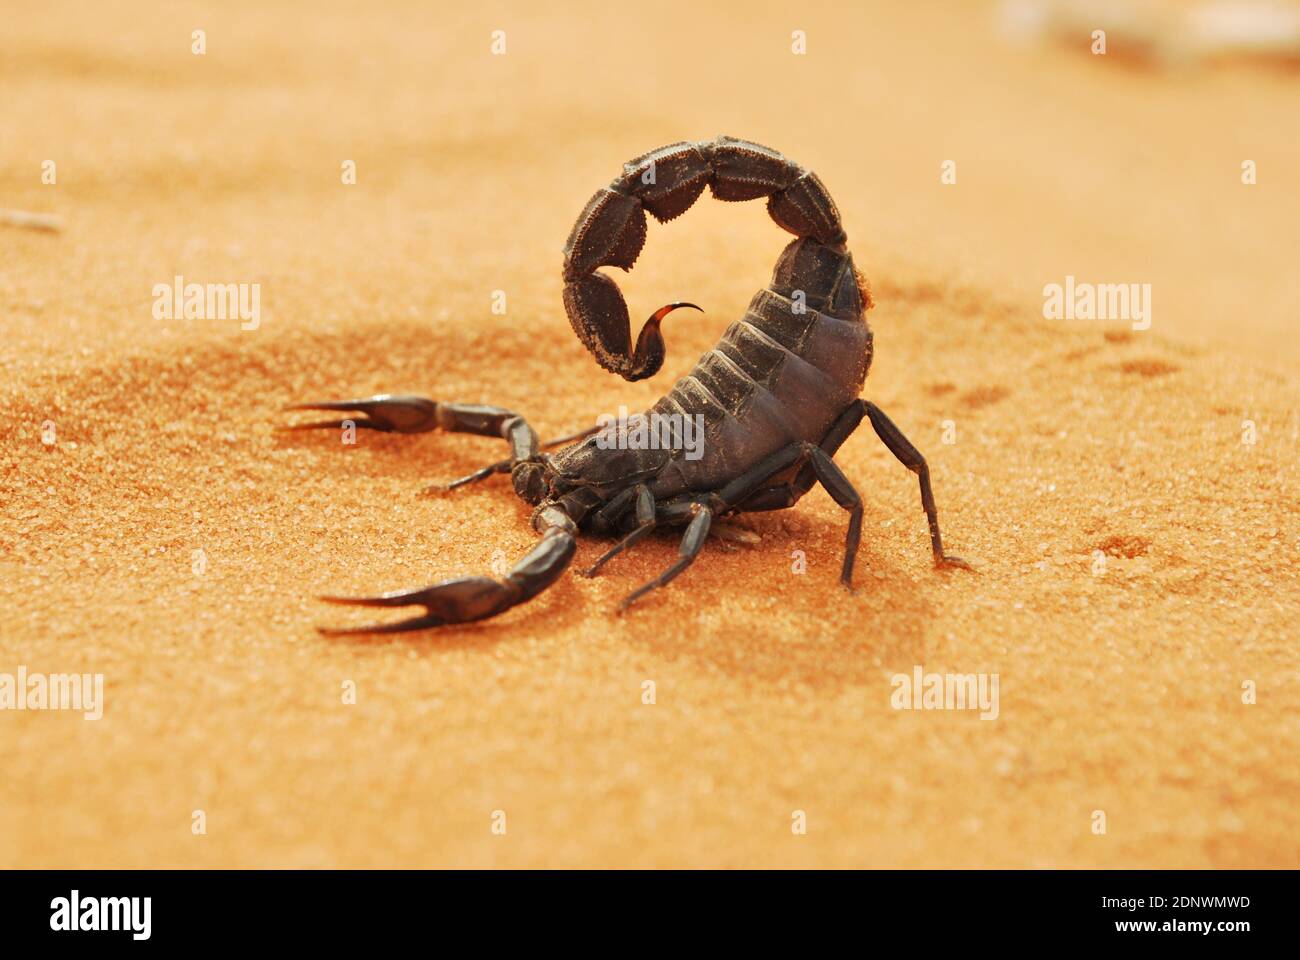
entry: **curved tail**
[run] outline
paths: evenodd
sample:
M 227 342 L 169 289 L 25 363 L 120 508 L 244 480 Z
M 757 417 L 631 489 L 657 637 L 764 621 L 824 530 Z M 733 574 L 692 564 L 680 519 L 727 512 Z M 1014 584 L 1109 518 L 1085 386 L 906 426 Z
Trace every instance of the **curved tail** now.
M 740 201 L 766 197 L 769 214 L 778 225 L 800 238 L 809 238 L 823 245 L 842 248 L 847 240 L 835 205 L 819 178 L 776 151 L 748 141 L 723 136 L 713 141 L 683 142 L 663 147 L 625 164 L 625 173 L 592 197 L 577 220 L 565 246 L 563 301 L 573 330 L 603 368 L 634 382 L 654 375 L 663 363 L 666 348 L 658 325 L 669 309 L 690 304 L 671 304 L 651 316 L 633 345 L 627 305 L 615 281 L 597 269 L 605 265 L 630 270 L 644 245 L 647 229 L 646 210 L 662 223 L 675 218 L 691 207 L 708 185 L 717 200 Z

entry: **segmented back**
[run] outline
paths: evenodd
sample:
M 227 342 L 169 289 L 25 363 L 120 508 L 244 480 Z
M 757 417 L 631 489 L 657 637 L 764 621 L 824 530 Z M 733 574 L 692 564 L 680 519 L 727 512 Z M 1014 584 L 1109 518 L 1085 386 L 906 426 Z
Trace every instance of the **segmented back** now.
M 851 255 L 808 239 L 793 241 L 779 262 L 771 285 L 754 296 L 743 318 L 730 325 L 719 342 L 648 413 L 700 417 L 705 429 L 701 458 L 689 460 L 684 449 L 675 450 L 651 487 L 656 496 L 720 487 L 750 465 L 793 441 L 820 442 L 836 417 L 859 395 L 870 366 L 873 348 L 872 334 L 864 315 L 871 302 L 853 266 Z

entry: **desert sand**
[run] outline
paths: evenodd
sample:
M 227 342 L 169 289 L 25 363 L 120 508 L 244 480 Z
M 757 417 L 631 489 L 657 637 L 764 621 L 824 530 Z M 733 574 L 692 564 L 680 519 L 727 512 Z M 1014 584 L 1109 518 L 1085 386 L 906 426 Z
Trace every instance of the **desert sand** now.
M 104 674 L 104 715 L 0 711 L 0 867 L 199 867 L 380 866 L 1299 867 L 1300 731 L 1296 333 L 1300 89 L 1292 73 L 1245 63 L 1167 69 L 1062 44 L 1005 44 L 982 5 L 710 6 L 437 9 L 431 4 L 47 4 L 8 18 L 1 67 L 0 207 L 58 217 L 59 232 L 1 225 L 0 669 Z M 768 144 L 817 171 L 830 188 L 875 297 L 876 360 L 865 389 L 929 456 L 946 542 L 978 571 L 934 571 L 914 480 L 864 428 L 836 458 L 867 502 L 855 593 L 837 583 L 846 515 L 819 489 L 790 511 L 735 520 L 756 543 L 715 540 L 674 584 L 620 618 L 617 601 L 676 557 L 675 534 L 645 542 L 591 581 L 568 574 L 533 603 L 483 624 L 384 638 L 321 638 L 313 627 L 371 619 L 313 598 L 421 586 L 523 554 L 535 538 L 504 477 L 440 498 L 415 493 L 504 455 L 502 443 L 462 435 L 282 434 L 285 403 L 392 391 L 508 406 L 550 436 L 656 400 L 740 314 L 788 239 L 757 204 L 700 203 L 681 220 L 652 228 L 641 262 L 622 282 L 635 320 L 679 297 L 707 310 L 668 320 L 669 359 L 658 377 L 631 385 L 600 371 L 571 333 L 561 305 L 560 248 L 583 202 L 630 158 L 662 144 L 726 133 Z M 1152 284 L 1151 327 L 1043 317 L 1043 286 L 1066 279 Z M 892 676 L 924 671 L 999 675 L 999 716 L 891 709 Z M 199 282 L 260 284 L 261 321 L 154 319 L 152 289 L 177 275 Z M 584 540 L 575 566 L 592 561 L 610 541 Z

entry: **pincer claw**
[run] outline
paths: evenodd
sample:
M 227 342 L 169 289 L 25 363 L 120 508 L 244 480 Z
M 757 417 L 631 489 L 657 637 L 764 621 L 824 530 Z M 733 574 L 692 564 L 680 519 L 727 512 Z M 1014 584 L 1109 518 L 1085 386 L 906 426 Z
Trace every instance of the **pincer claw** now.
M 437 428 L 437 403 L 419 396 L 382 394 L 363 399 L 296 404 L 285 407 L 284 411 L 323 410 L 363 414 L 346 418 L 289 425 L 283 429 L 298 430 L 325 428 L 339 428 L 350 422 L 360 428 L 405 434 L 428 432 Z

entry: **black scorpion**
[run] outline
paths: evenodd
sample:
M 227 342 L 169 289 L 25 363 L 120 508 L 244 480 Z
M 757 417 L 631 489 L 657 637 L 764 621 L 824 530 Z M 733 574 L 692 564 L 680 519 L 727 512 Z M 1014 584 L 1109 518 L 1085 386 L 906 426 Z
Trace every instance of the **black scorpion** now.
M 669 311 L 694 304 L 672 303 L 652 314 L 632 344 L 628 310 L 618 286 L 597 267 L 632 268 L 646 239 L 646 210 L 662 223 L 685 213 L 707 186 L 720 201 L 766 198 L 772 220 L 797 237 L 782 251 L 768 288 L 755 294 L 748 311 L 648 413 L 703 418 L 702 457 L 688 459 L 680 442 L 651 449 L 627 449 L 628 423 L 601 426 L 543 445 L 522 415 L 492 406 L 437 402 L 417 396 L 379 395 L 369 399 L 295 405 L 287 409 L 352 412 L 357 419 L 300 424 L 290 429 L 355 426 L 404 434 L 441 430 L 505 438 L 511 455 L 447 485 L 449 489 L 509 471 L 517 496 L 536 506 L 531 519 L 542 540 L 501 579 L 465 576 L 416 590 L 359 598 L 323 597 L 327 602 L 378 607 L 424 606 L 425 614 L 396 622 L 324 632 L 333 633 L 395 632 L 486 619 L 528 600 L 553 584 L 573 559 L 579 530 L 625 535 L 585 573 L 589 576 L 657 527 L 686 525 L 676 562 L 627 596 L 620 609 L 674 579 L 697 558 L 715 517 L 791 507 L 819 481 L 849 516 L 841 580 L 850 588 L 863 517 L 862 500 L 832 458 L 865 416 L 890 451 L 918 477 L 936 565 L 970 568 L 964 560 L 944 553 L 926 460 L 877 406 L 859 398 L 873 356 L 873 338 L 864 313 L 873 305 L 867 285 L 853 264 L 837 209 L 819 178 L 772 149 L 724 136 L 712 141 L 676 143 L 627 163 L 623 174 L 589 200 L 565 245 L 563 302 L 574 331 L 603 368 L 634 381 L 657 373 L 666 355 L 660 325 Z M 555 453 L 542 449 L 568 443 Z

